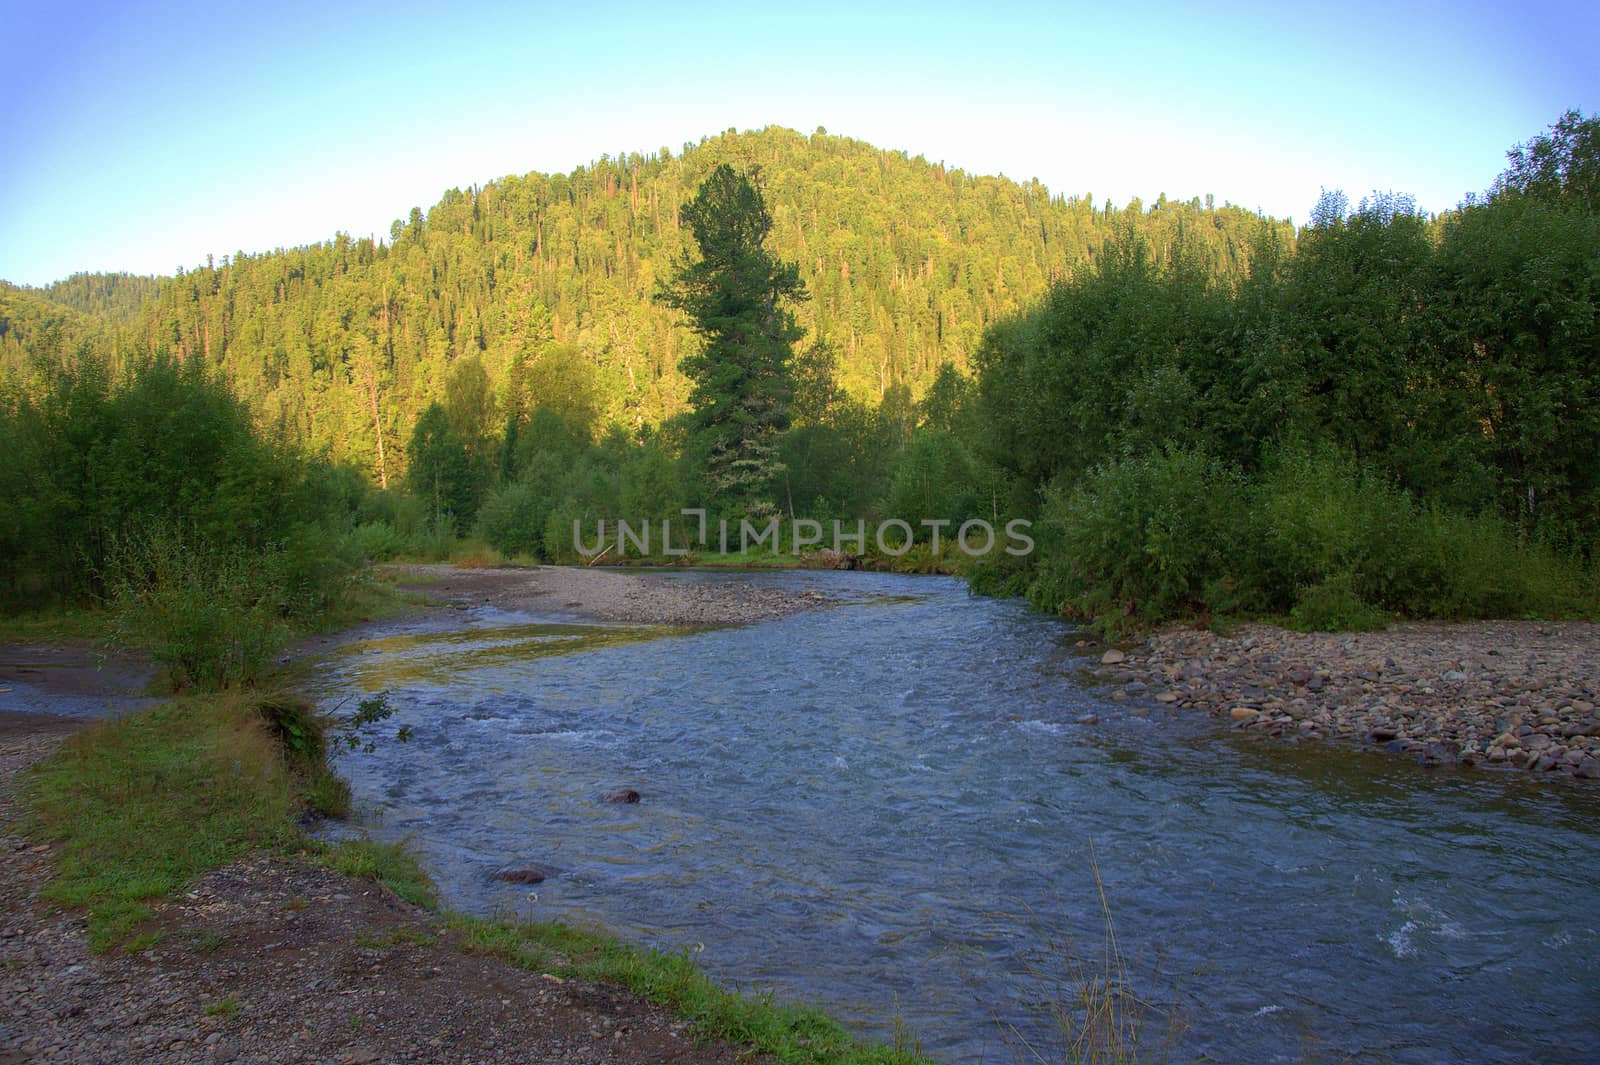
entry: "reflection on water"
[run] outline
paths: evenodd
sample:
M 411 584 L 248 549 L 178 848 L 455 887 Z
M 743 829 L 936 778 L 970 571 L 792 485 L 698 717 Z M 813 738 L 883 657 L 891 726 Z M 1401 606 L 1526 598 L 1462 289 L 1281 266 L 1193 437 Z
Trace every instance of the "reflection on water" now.
M 452 905 L 480 913 L 527 906 L 525 891 L 491 879 L 505 863 L 535 861 L 555 873 L 538 891 L 541 915 L 603 924 L 627 937 L 672 948 L 704 944 L 698 960 L 724 981 L 812 1000 L 882 1036 L 897 1010 L 931 1051 L 950 1060 L 1015 1061 L 1000 1032 L 1007 1025 L 1048 1047 L 1048 1004 L 1072 999 L 1071 958 L 1097 963 L 1104 934 L 1096 862 L 1137 994 L 1179 1004 L 1188 1023 L 1174 1060 L 1288 1061 L 1349 1056 L 1394 1063 L 1600 1059 L 1600 841 L 1594 792 L 1505 775 L 1421 772 L 1401 759 L 1316 745 L 1272 746 L 1154 706 L 1141 718 L 1084 683 L 1069 629 L 1008 602 L 969 598 L 953 580 L 850 573 L 778 573 L 737 577 L 847 594 L 850 604 L 758 626 L 701 631 L 558 624 L 481 612 L 447 633 L 408 630 L 350 647 L 325 670 L 328 696 L 387 688 L 416 741 L 349 758 L 343 765 L 379 836 L 414 839 Z M 644 793 L 637 806 L 599 801 L 617 786 Z
M 454 630 L 413 632 L 372 638 L 345 645 L 344 653 L 349 656 L 371 656 L 356 673 L 364 690 L 371 692 L 418 684 L 448 683 L 466 671 L 487 671 L 548 656 L 564 655 L 678 634 L 686 631 L 669 626 L 612 626 L 528 622 L 490 627 L 469 626 Z

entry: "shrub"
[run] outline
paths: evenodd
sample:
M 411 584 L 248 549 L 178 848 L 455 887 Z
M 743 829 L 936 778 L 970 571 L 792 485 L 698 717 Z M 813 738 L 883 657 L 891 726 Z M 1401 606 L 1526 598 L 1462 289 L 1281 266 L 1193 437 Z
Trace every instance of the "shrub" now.
M 156 526 L 142 535 L 117 539 L 113 547 L 109 585 L 114 609 L 113 638 L 117 643 L 148 648 L 154 661 L 165 668 L 174 689 L 220 689 L 248 683 L 264 673 L 274 652 L 289 635 L 279 607 L 277 579 L 282 569 L 277 560 L 239 547 L 218 548 L 183 537 L 168 526 Z
M 358 525 L 352 530 L 351 539 L 354 548 L 365 560 L 373 562 L 386 561 L 402 553 L 405 547 L 405 538 L 387 521 L 371 521 Z
M 524 481 L 501 486 L 492 492 L 481 508 L 478 523 L 478 535 L 503 554 L 550 557 L 550 553 L 542 550 L 545 526 L 552 509 L 550 501 L 534 486 Z
M 1114 628 L 1211 610 L 1220 598 L 1234 608 L 1247 599 L 1254 582 L 1247 576 L 1260 535 L 1249 487 L 1239 472 L 1194 450 L 1168 454 L 1156 453 L 1096 468 L 1079 486 L 1055 485 L 1047 495 L 1037 533 L 1043 559 L 1028 595 L 1036 604 Z
M 1316 585 L 1302 589 L 1290 616 L 1293 627 L 1301 631 L 1375 631 L 1386 627 L 1386 617 L 1362 600 L 1356 592 L 1353 575 L 1347 572 L 1335 575 Z

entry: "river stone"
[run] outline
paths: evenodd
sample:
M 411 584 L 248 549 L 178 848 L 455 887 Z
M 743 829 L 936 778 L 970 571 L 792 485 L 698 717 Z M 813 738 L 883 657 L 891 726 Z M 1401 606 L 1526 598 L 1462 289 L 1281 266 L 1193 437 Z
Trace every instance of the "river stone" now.
M 1574 772 L 1575 776 L 1588 779 L 1600 779 L 1600 759 L 1588 757 L 1578 764 Z
M 1076 719 L 1076 723 L 1082 725 L 1092 725 L 1100 723 L 1097 715 L 1093 714 L 1087 714 Z
M 531 865 L 500 870 L 494 875 L 494 879 L 510 883 L 523 884 L 536 884 L 544 881 L 547 877 L 546 873 L 538 867 Z
M 1127 657 L 1124 652 L 1115 648 L 1106 651 L 1101 658 L 1101 663 L 1107 665 L 1113 665 L 1125 662 Z
M 1169 704 L 1179 700 L 1179 694 L 1169 691 L 1165 691 L 1158 694 L 1154 697 L 1157 702 Z
M 630 788 L 613 790 L 602 797 L 603 802 L 615 804 L 632 804 L 640 802 L 641 796 L 638 791 Z
M 1240 721 L 1247 721 L 1255 719 L 1259 716 L 1259 711 L 1253 708 L 1245 707 L 1235 707 L 1230 710 L 1230 717 L 1235 720 Z

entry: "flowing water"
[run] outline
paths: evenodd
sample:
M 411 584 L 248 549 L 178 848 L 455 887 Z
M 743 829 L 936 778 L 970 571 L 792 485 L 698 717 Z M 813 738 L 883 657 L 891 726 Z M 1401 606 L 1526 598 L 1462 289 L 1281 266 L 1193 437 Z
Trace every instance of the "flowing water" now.
M 569 619 L 477 611 L 455 623 L 395 623 L 330 659 L 321 677 L 327 697 L 386 690 L 416 739 L 348 757 L 342 766 L 375 837 L 413 840 L 452 907 L 596 923 L 637 942 L 690 951 L 723 983 L 815 1003 L 880 1038 L 898 1015 L 931 1055 L 950 1061 L 1039 1061 L 1020 1046 L 1054 1047 L 1047 1007 L 1073 999 L 1076 975 L 1105 969 L 1105 914 L 1114 922 L 1127 987 L 1186 1023 L 1175 1036 L 1158 1017 L 1145 1030 L 1146 1046 L 1173 1042 L 1172 1060 L 1600 1061 L 1600 825 L 1595 788 L 1561 787 L 1503 774 L 1422 771 L 1395 756 L 1240 738 L 1206 719 L 1118 702 L 1085 678 L 1073 631 L 1014 602 L 969 597 L 956 580 L 868 574 L 787 572 L 737 577 L 848 595 L 848 605 L 765 624 L 705 631 L 575 624 Z M 492 879 L 496 869 L 532 862 L 553 873 L 535 892 Z M 635 806 L 599 801 L 621 786 L 643 793 Z

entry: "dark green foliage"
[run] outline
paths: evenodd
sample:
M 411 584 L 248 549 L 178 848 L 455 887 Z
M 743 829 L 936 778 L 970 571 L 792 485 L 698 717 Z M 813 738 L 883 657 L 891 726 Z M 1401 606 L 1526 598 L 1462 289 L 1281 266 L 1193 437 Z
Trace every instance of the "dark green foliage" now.
M 773 257 L 765 246 L 773 223 L 760 192 L 748 177 L 725 163 L 714 170 L 682 213 L 698 248 L 698 257 L 682 256 L 671 279 L 659 292 L 660 301 L 682 312 L 703 341 L 703 349 L 680 360 L 680 370 L 691 380 L 690 444 L 710 502 L 721 510 L 744 513 L 767 503 L 774 478 L 783 471 L 777 459 L 778 435 L 789 426 L 793 387 L 790 364 L 795 343 L 803 334 L 786 305 L 808 298 L 796 268 Z
M 124 646 L 147 648 L 155 662 L 165 668 L 174 690 L 216 690 L 250 683 L 262 676 L 289 633 L 281 598 L 281 553 L 261 555 L 238 544 L 216 544 L 186 538 L 167 525 L 158 525 L 142 533 L 131 534 L 115 542 L 108 563 L 113 576 L 108 589 L 108 601 L 116 610 L 115 641 Z
M 977 463 L 957 436 L 947 429 L 929 428 L 916 431 L 895 466 L 890 492 L 889 513 L 918 527 L 926 520 L 951 522 L 951 534 L 965 519 L 989 515 L 988 499 L 982 492 L 982 480 Z
M 1510 165 L 1499 181 L 1495 191 L 1498 198 L 1519 195 L 1592 215 L 1600 211 L 1600 117 L 1585 118 L 1576 110 L 1569 110 L 1548 131 L 1509 152 Z
M 1056 287 L 1039 310 L 993 328 L 979 352 L 976 449 L 1001 471 L 1017 508 L 1042 517 L 1030 592 L 1039 603 L 1116 627 L 1221 611 L 1288 613 L 1305 626 L 1366 626 L 1383 617 L 1596 613 L 1595 549 L 1600 543 L 1600 224 L 1587 184 L 1600 169 L 1597 123 L 1568 114 L 1551 134 L 1513 153 L 1513 166 L 1492 194 L 1438 221 L 1423 219 L 1405 197 L 1374 193 L 1352 213 L 1340 194 L 1326 194 L 1292 258 L 1264 226 L 1254 250 L 1252 275 L 1232 286 L 1219 285 L 1178 240 L 1157 254 L 1134 233 L 1107 247 L 1094 272 Z M 1015 569 L 1001 564 L 974 571 L 981 587 L 1017 587 Z
M 1286 614 L 1302 628 L 1368 628 L 1399 616 L 1455 618 L 1594 613 L 1600 586 L 1593 569 L 1554 548 L 1519 540 L 1513 525 L 1491 514 L 1466 516 L 1423 505 L 1385 477 L 1327 443 L 1314 447 L 1292 445 L 1267 454 L 1265 471 L 1255 479 L 1198 451 L 1155 453 L 1098 467 L 1082 480 L 1049 490 L 1036 534 L 1040 551 L 1027 594 L 1038 605 L 1116 632 L 1177 617 L 1203 617 L 1215 614 Z M 1004 565 L 980 576 L 989 588 L 1007 586 Z
M 143 541 L 160 535 L 203 552 L 222 544 L 246 553 L 292 549 L 297 570 L 285 607 L 298 617 L 317 610 L 331 578 L 314 558 L 329 540 L 311 528 L 337 527 L 361 486 L 323 467 L 307 464 L 258 434 L 242 405 L 196 363 L 181 366 L 159 357 L 115 382 L 99 360 L 87 356 L 51 370 L 32 391 L 0 385 L 0 444 L 6 445 L 8 461 L 0 466 L 0 489 L 9 503 L 0 522 L 0 603 L 15 607 L 35 607 L 97 595 L 128 576 L 112 564 L 114 552 L 157 553 L 172 561 L 179 552 L 153 548 Z
M 288 692 L 264 693 L 252 701 L 270 734 L 278 740 L 286 752 L 305 763 L 309 767 L 318 768 L 323 766 L 327 747 L 325 734 L 326 726 L 315 705 L 300 695 Z
M 472 454 L 454 427 L 444 407 L 436 403 L 425 410 L 415 425 L 408 448 L 411 462 L 406 481 L 412 494 L 426 505 L 435 527 L 456 530 L 470 527 L 476 517 L 483 488 L 488 478 L 484 462 Z
M 1321 583 L 1302 589 L 1290 614 L 1290 625 L 1301 631 L 1375 631 L 1386 627 L 1388 619 L 1361 599 L 1354 587 L 1355 581 L 1352 574 L 1345 572 L 1332 575 Z
M 1060 481 L 1048 494 L 1036 533 L 1041 559 L 1028 595 L 1036 605 L 1115 628 L 1204 613 L 1213 608 L 1232 610 L 1267 605 L 1244 601 L 1246 576 L 1252 570 L 1262 537 L 1246 481 L 1236 469 L 1192 450 L 1152 455 L 1097 468 L 1079 482 Z
M 99 601 L 113 607 L 112 633 L 125 645 L 147 648 L 177 689 L 214 689 L 254 683 L 291 630 L 316 625 L 343 596 L 360 555 L 345 532 L 367 489 L 352 471 L 305 461 L 257 432 L 243 406 L 196 362 L 180 365 L 159 357 L 114 381 L 99 360 L 86 355 L 60 367 L 44 367 L 27 390 L 14 383 L 0 397 L 0 442 L 10 459 L 0 467 L 0 490 L 9 502 L 0 515 L 0 608 L 14 611 Z

